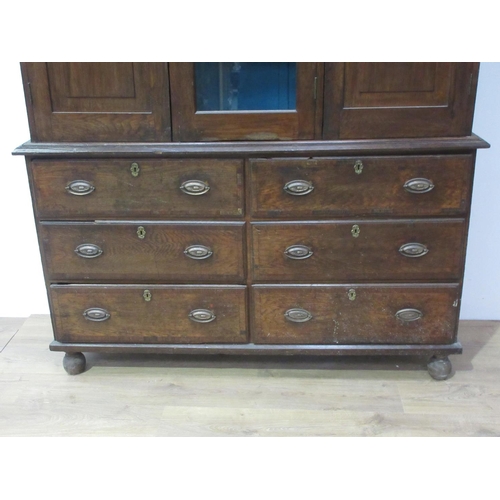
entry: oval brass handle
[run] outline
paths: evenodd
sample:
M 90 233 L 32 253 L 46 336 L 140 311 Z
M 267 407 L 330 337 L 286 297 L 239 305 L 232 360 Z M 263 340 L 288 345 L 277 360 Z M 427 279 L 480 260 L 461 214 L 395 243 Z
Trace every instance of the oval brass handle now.
M 206 194 L 210 189 L 208 183 L 198 180 L 189 180 L 182 183 L 180 187 L 181 191 L 188 195 L 192 195 L 196 196 Z
M 412 258 L 421 257 L 427 254 L 429 250 L 425 245 L 415 242 L 411 242 L 413 243 L 409 243 L 402 245 L 399 249 L 399 251 L 403 256 Z
M 213 253 L 210 248 L 203 245 L 191 245 L 184 250 L 184 253 L 186 256 L 196 260 L 201 260 L 209 258 Z
M 80 257 L 89 259 L 99 257 L 104 251 L 97 245 L 88 243 L 84 243 L 77 246 L 77 248 L 73 251 Z
M 75 180 L 70 182 L 66 187 L 67 192 L 73 195 L 82 196 L 91 194 L 96 188 L 89 182 L 84 180 Z
M 406 191 L 410 193 L 417 194 L 426 193 L 430 191 L 434 188 L 434 184 L 429 180 L 425 178 L 415 178 L 407 181 L 403 186 Z
M 298 260 L 302 260 L 311 257 L 313 253 L 312 249 L 304 245 L 292 245 L 285 250 L 284 253 L 288 258 Z
M 284 314 L 285 318 L 289 321 L 297 323 L 301 323 L 309 321 L 313 318 L 312 314 L 308 311 L 304 309 L 300 308 L 294 308 L 287 310 Z
M 415 321 L 419 319 L 423 316 L 422 312 L 416 309 L 406 308 L 408 309 L 402 309 L 398 311 L 397 311 L 395 315 L 397 319 L 401 320 L 403 322 L 408 322 Z
M 208 323 L 214 321 L 216 318 L 216 316 L 213 311 L 212 311 L 205 309 L 196 309 L 192 311 L 191 311 L 188 316 L 190 320 L 200 323 Z
M 284 187 L 284 191 L 291 195 L 298 196 L 303 196 L 311 193 L 314 189 L 313 183 L 308 181 L 302 180 L 294 180 L 286 183 Z
M 86 310 L 85 310 L 83 314 L 84 318 L 91 321 L 98 322 L 104 321 L 110 318 L 110 313 L 104 309 L 100 308 L 90 308 Z

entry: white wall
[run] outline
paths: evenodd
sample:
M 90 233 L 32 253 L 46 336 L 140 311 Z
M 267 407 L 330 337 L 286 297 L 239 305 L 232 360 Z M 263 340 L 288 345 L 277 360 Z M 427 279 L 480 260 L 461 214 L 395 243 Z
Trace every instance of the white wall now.
M 11 150 L 29 139 L 29 133 L 20 73 L 19 63 L 2 63 L 1 95 L 9 97 L 9 101 L 2 103 L 3 114 L 1 122 L 0 171 L 0 316 L 28 316 L 35 313 L 49 313 L 38 247 L 25 166 L 23 157 L 11 157 Z M 492 144 L 492 149 L 478 151 L 465 277 L 465 283 L 461 314 L 462 319 L 500 319 L 500 264 L 496 253 L 500 248 L 500 154 L 496 145 L 500 144 L 500 63 L 483 63 L 481 67 L 473 131 Z

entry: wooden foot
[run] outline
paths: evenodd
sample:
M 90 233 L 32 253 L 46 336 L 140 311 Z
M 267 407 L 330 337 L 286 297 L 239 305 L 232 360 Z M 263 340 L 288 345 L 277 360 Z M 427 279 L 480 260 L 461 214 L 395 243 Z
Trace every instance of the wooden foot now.
M 75 353 L 66 353 L 63 359 L 63 366 L 67 373 L 71 375 L 76 375 L 84 372 L 86 364 L 86 360 L 84 355 L 80 351 Z
M 449 376 L 451 372 L 452 366 L 451 362 L 447 356 L 433 356 L 430 360 L 428 364 L 428 371 L 431 377 L 436 380 L 446 380 Z

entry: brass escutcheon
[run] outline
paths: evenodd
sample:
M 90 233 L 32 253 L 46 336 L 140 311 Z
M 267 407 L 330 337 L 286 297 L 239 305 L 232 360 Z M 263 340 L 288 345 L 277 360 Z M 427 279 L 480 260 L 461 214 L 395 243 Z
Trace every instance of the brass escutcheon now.
M 133 177 L 137 177 L 138 176 L 140 171 L 140 167 L 138 163 L 137 162 L 133 162 L 132 164 L 131 162 L 130 170 Z
M 352 226 L 351 231 L 352 236 L 356 238 L 359 237 L 360 233 L 360 227 L 356 224 Z
M 349 300 L 354 301 L 356 298 L 356 291 L 354 289 L 350 289 L 348 292 L 348 296 Z
M 362 162 L 361 160 L 357 160 L 354 165 L 354 170 L 356 174 L 361 174 L 363 170 L 364 167 Z
M 147 302 L 151 301 L 152 297 L 150 290 L 145 290 L 143 294 L 143 297 L 146 302 Z
M 144 239 L 146 234 L 146 231 L 144 227 L 143 226 L 139 226 L 137 230 L 137 234 L 140 239 Z

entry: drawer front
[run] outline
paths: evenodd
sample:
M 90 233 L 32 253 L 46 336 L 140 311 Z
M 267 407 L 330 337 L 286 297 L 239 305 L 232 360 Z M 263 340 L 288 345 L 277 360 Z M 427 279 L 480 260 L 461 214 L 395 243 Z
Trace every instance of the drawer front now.
M 264 218 L 283 217 L 308 217 L 386 214 L 404 216 L 465 214 L 468 209 L 471 191 L 471 183 L 473 168 L 473 155 L 449 155 L 445 156 L 375 157 L 298 160 L 294 159 L 250 160 L 251 196 L 252 216 Z
M 277 344 L 432 344 L 450 343 L 454 341 L 458 317 L 458 285 L 419 286 L 415 285 L 337 285 L 325 286 L 312 285 L 291 287 L 269 286 L 253 286 L 252 291 L 252 341 L 256 343 Z
M 70 219 L 77 220 L 99 218 L 140 218 L 147 219 L 170 218 L 187 218 L 242 217 L 244 204 L 243 165 L 242 160 L 178 160 L 144 159 L 112 160 L 32 161 L 31 166 L 37 213 L 41 219 Z
M 83 223 L 70 223 L 46 222 L 39 225 L 39 236 L 45 261 L 45 268 L 48 280 L 55 281 L 144 282 L 243 282 L 245 277 L 243 259 L 243 235 L 244 223 L 237 222 L 215 223 Z
M 347 221 L 300 223 L 279 223 L 265 222 L 252 224 L 252 269 L 254 281 L 300 282 L 402 280 L 458 280 L 461 274 L 463 259 L 465 224 L 463 220 L 440 219 L 436 220 L 367 221 Z
M 136 286 L 102 285 L 98 286 L 52 285 L 50 291 L 56 340 L 63 342 L 113 343 L 240 343 L 247 341 L 246 297 L 246 288 L 242 286 L 217 287 L 213 286 Z

